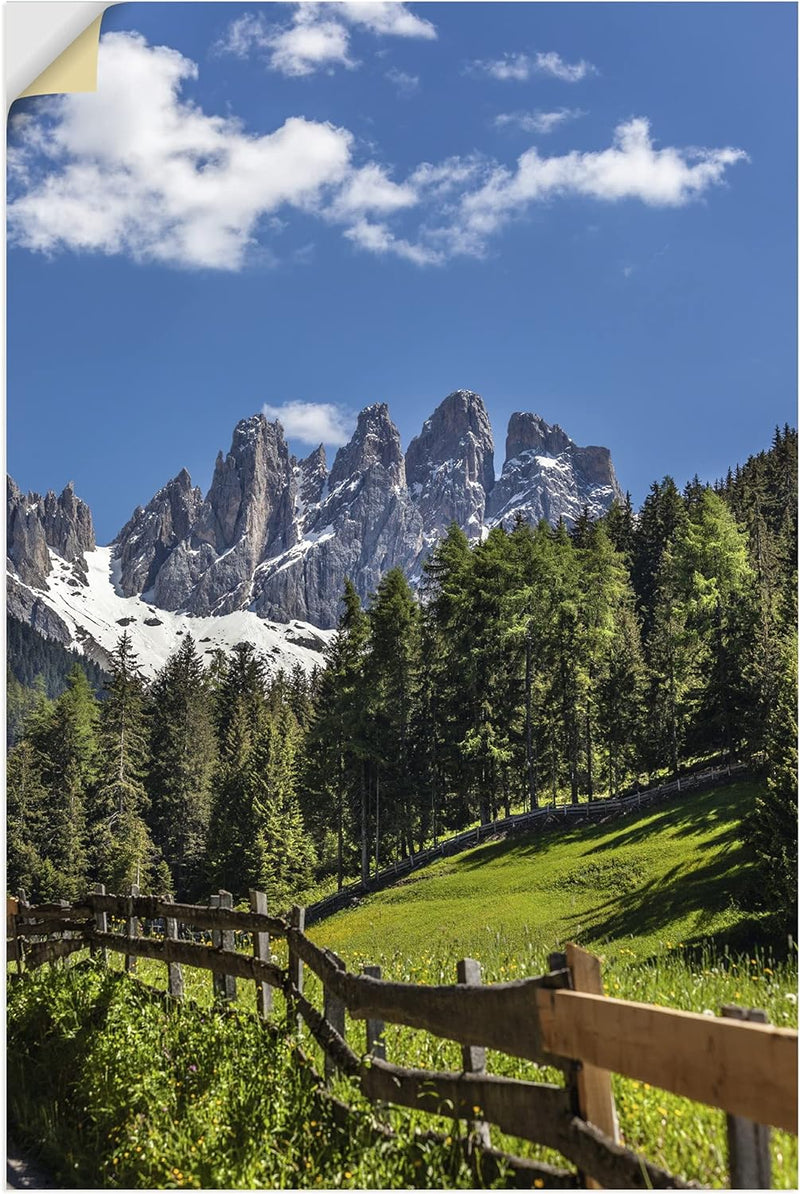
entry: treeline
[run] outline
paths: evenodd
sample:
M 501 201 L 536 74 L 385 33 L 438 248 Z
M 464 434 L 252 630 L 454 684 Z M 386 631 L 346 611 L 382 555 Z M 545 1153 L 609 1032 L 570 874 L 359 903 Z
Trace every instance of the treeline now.
M 283 905 L 318 877 L 367 875 L 393 858 L 417 851 L 445 831 L 565 796 L 573 801 L 616 792 L 711 756 L 745 759 L 768 774 L 764 798 L 752 821 L 751 837 L 785 906 L 796 886 L 796 432 L 777 431 L 772 446 L 712 488 L 694 481 L 681 493 L 669 477 L 653 485 L 638 515 L 627 500 L 596 522 L 584 515 L 573 529 L 519 523 L 472 546 L 455 526 L 429 557 L 417 596 L 399 569 L 385 575 L 366 609 L 348 583 L 341 622 L 321 672 L 269 678 L 265 665 L 246 643 L 204 667 L 189 637 L 150 685 L 144 683 L 126 635 L 118 643 L 104 701 L 96 701 L 82 672 L 73 673 L 68 690 L 53 702 L 40 697 L 9 760 L 9 883 L 43 899 L 76 894 L 91 880 L 119 890 L 129 883 L 191 899 L 223 886 L 240 897 L 255 886 Z

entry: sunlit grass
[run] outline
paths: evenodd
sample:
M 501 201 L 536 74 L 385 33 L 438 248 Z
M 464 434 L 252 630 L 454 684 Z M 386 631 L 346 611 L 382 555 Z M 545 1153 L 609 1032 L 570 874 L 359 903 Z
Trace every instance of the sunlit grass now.
M 468 956 L 481 961 L 485 983 L 544 973 L 549 953 L 573 939 L 601 956 L 607 995 L 716 1015 L 727 1002 L 764 1009 L 773 1024 L 795 1027 L 797 1023 L 797 973 L 794 952 L 780 961 L 752 942 L 760 928 L 738 905 L 751 876 L 750 864 L 738 837 L 738 822 L 752 802 L 756 786 L 744 783 L 691 797 L 646 814 L 568 832 L 479 847 L 440 864 L 314 927 L 310 935 L 342 956 L 352 970 L 368 963 L 381 965 L 385 978 L 422 983 L 453 983 L 457 959 Z M 683 1177 L 722 1187 L 729 1183 L 723 1113 L 615 1075 L 614 1089 L 624 1141 L 657 1163 Z M 428 1068 L 459 1068 L 459 1048 L 418 1031 L 387 1027 L 387 1057 L 397 1063 Z M 797 1140 L 791 1135 L 773 1132 L 773 1181 L 779 1189 L 797 1185 Z M 531 1065 L 492 1052 L 489 1063 L 491 1072 L 530 1078 L 538 1071 Z M 518 1141 L 503 1142 L 514 1151 L 554 1160 L 542 1150 Z M 363 1038 L 363 1023 L 349 1026 L 354 1042 Z M 746 954 L 740 948 L 750 938 Z
M 336 950 L 355 972 L 366 963 L 380 964 L 386 978 L 425 984 L 454 982 L 456 960 L 467 955 L 480 960 L 486 983 L 539 974 L 546 970 L 548 953 L 574 939 L 601 956 L 607 995 L 717 1015 L 725 1002 L 764 1008 L 771 1023 L 794 1027 L 797 1022 L 797 977 L 794 950 L 772 953 L 758 942 L 760 924 L 739 907 L 752 873 L 738 835 L 738 821 L 753 801 L 755 785 L 743 783 L 603 825 L 485 845 L 441 862 L 311 929 L 312 938 Z M 61 1100 L 48 1110 L 50 1138 L 58 1138 L 59 1115 L 72 1125 L 72 1139 L 99 1150 L 105 1186 L 191 1186 L 200 1181 L 235 1188 L 256 1188 L 258 1183 L 371 1187 L 418 1184 L 451 1187 L 472 1182 L 447 1151 L 408 1154 L 409 1145 L 354 1148 L 345 1154 L 339 1128 L 304 1110 L 307 1096 L 297 1085 L 291 1041 L 266 1049 L 253 1017 L 242 1022 L 214 1014 L 211 972 L 183 967 L 185 996 L 202 1010 L 178 1014 L 179 1044 L 148 1055 L 135 1024 L 138 1002 L 128 1004 L 129 1024 L 113 1038 L 121 1060 L 118 1075 L 108 1053 L 108 1073 L 84 1107 L 94 1123 L 110 1123 L 106 1136 L 81 1137 L 69 1116 L 83 1104 Z M 675 1174 L 720 1188 L 729 1184 L 723 1113 L 616 1075 L 612 1083 L 625 1142 Z M 402 1026 L 386 1026 L 388 1060 L 427 1069 L 461 1069 L 460 1046 Z M 165 1075 L 189 1068 L 194 1026 L 210 1024 L 221 1041 L 219 1065 L 208 1052 L 202 1093 L 178 1075 L 182 1102 L 163 1099 Z M 797 1142 L 790 1134 L 773 1132 L 773 1184 L 778 1188 L 797 1187 Z M 414 1127 L 452 1131 L 453 1124 L 408 1109 L 384 1112 L 407 1143 Z M 262 1156 L 241 1137 L 244 1110 L 280 1141 L 279 1155 Z M 530 1063 L 490 1051 L 488 1070 L 509 1076 L 556 1080 Z M 504 1137 L 493 1128 L 493 1143 L 510 1151 L 559 1163 L 564 1160 L 538 1146 Z M 138 958 L 135 973 L 141 981 L 165 990 L 167 965 Z M 371 1112 L 353 1084 L 339 1077 L 333 1091 L 366 1117 Z M 237 1007 L 242 1013 L 255 1011 L 255 983 L 237 980 Z M 365 1049 L 365 1024 L 347 1018 L 347 1037 L 357 1054 Z M 306 994 L 322 1007 L 320 982 L 306 969 Z M 306 1029 L 301 1044 L 321 1070 L 322 1058 Z M 286 942 L 272 941 L 273 959 L 285 968 Z M 89 1184 L 86 1156 L 72 1143 L 83 1182 Z M 274 992 L 275 1021 L 285 1018 L 283 996 Z M 253 939 L 243 933 L 237 947 L 248 953 Z M 174 1029 L 162 1016 L 160 1032 L 165 1041 Z M 302 1126 L 286 1134 L 280 1115 Z M 81 1012 L 64 1016 L 59 1033 L 74 1015 L 78 1036 Z M 124 967 L 121 954 L 110 954 L 111 968 Z M 65 973 L 56 970 L 51 982 L 69 984 Z M 58 1057 L 43 1050 L 49 1072 Z M 136 1102 L 145 1091 L 161 1101 Z M 200 1158 L 200 1137 L 212 1152 Z M 49 1014 L 44 993 L 38 1014 Z

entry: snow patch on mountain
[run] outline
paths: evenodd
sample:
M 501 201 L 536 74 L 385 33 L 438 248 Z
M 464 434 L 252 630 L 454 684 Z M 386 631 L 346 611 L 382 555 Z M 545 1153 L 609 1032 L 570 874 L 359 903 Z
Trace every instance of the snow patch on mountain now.
M 194 638 L 199 653 L 207 663 L 215 650 L 230 651 L 238 642 L 249 642 L 266 657 L 270 672 L 289 670 L 298 663 L 306 672 L 323 663 L 322 652 L 335 633 L 298 620 L 288 624 L 274 624 L 245 609 L 224 615 L 198 616 L 159 609 L 146 599 L 148 595 L 124 597 L 120 585 L 121 561 L 113 558 L 113 547 L 100 547 L 84 553 L 86 584 L 75 585 L 73 566 L 50 549 L 51 569 L 46 590 L 27 586 L 12 572 L 13 582 L 49 608 L 68 628 L 73 649 L 105 664 L 122 633 L 127 631 L 144 673 L 152 677 L 189 634 Z

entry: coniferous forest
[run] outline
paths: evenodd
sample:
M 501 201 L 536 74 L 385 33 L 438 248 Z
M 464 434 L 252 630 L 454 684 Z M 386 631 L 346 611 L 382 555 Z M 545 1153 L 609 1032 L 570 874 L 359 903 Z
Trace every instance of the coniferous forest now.
M 76 897 L 92 882 L 120 892 L 129 884 L 195 901 L 222 887 L 241 899 L 252 886 L 266 891 L 276 909 L 323 883 L 362 877 L 458 828 L 559 799 L 590 800 L 682 771 L 704 759 L 745 761 L 766 782 L 744 829 L 764 874 L 760 898 L 791 921 L 796 913 L 797 434 L 787 427 L 775 433 L 772 445 L 711 487 L 693 481 L 681 492 L 669 476 L 653 484 L 638 513 L 627 499 L 597 522 L 583 516 L 573 528 L 521 522 L 472 546 L 455 525 L 435 549 L 415 590 L 399 569 L 386 573 L 365 608 L 349 582 L 343 595 L 340 625 L 321 670 L 272 675 L 246 642 L 204 667 L 190 636 L 151 682 L 144 681 L 126 634 L 120 638 L 99 700 L 82 665 L 74 663 L 64 692 L 12 680 L 16 740 L 8 759 L 8 887 L 35 900 Z

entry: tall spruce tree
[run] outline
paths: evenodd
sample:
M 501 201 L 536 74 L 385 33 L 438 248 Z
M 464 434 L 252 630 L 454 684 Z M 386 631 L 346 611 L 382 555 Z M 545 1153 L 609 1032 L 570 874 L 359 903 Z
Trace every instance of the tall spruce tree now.
M 125 631 L 111 656 L 110 675 L 100 713 L 97 780 L 89 813 L 92 871 L 111 891 L 121 892 L 134 882 L 142 891 L 163 890 L 169 886 L 169 874 L 153 843 L 145 818 L 149 805 L 144 779 L 148 761 L 148 740 L 145 684 L 129 635 Z
M 146 785 L 150 802 L 153 840 L 169 864 L 174 889 L 179 898 L 189 899 L 203 894 L 205 857 L 211 805 L 211 788 L 217 753 L 210 688 L 192 637 L 188 634 L 157 675 L 150 688 L 150 763 L 147 771 Z

